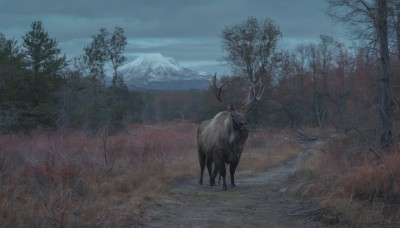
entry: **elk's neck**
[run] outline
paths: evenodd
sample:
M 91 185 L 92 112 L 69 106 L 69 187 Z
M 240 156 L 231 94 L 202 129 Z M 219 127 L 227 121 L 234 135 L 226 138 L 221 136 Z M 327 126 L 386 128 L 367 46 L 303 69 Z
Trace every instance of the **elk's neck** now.
M 228 139 L 230 144 L 235 143 L 240 143 L 242 141 L 246 141 L 248 135 L 248 131 L 247 128 L 244 127 L 243 129 L 231 128 L 233 129 L 229 132 L 229 136 Z

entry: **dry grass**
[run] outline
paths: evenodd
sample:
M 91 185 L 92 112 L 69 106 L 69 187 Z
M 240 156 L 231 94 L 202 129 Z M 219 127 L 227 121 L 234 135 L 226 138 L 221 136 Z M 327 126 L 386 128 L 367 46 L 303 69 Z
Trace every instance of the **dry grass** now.
M 332 208 L 337 213 L 343 215 L 351 226 L 357 227 L 378 226 L 397 227 L 400 223 L 399 205 L 400 201 L 400 148 L 396 145 L 388 152 L 378 151 L 382 157 L 382 162 L 371 152 L 370 146 L 374 144 L 376 149 L 375 140 L 367 140 L 364 136 L 355 134 L 353 133 L 335 135 L 324 142 L 321 146 L 305 164 L 302 170 L 298 175 L 298 191 L 301 195 L 311 197 L 317 197 L 323 206 Z
M 16 134 L 0 135 L 0 216 L 0 224 L 5 227 L 80 226 L 117 226 L 134 225 L 142 219 L 140 212 L 142 208 L 168 192 L 168 182 L 184 176 L 197 177 L 199 171 L 196 148 L 196 124 L 186 123 L 165 123 L 154 125 L 134 125 L 126 132 L 111 136 L 106 134 L 88 135 L 78 131 L 68 132 L 36 132 L 29 135 L 20 135 Z M 254 131 L 250 136 L 239 167 L 240 171 L 265 169 L 287 159 L 296 152 L 294 144 L 284 139 L 288 132 Z
M 35 132 L 29 136 L 23 135 L 0 135 L 0 179 L 2 188 L 0 190 L 0 223 L 7 227 L 36 226 L 55 226 L 112 225 L 123 219 L 139 219 L 136 214 L 141 205 L 165 191 L 168 180 L 185 174 L 185 170 L 194 165 L 196 124 L 177 124 L 173 123 L 154 126 L 133 126 L 129 133 L 120 134 L 113 136 L 102 134 L 94 136 L 88 136 L 79 132 L 70 132 L 66 133 L 56 132 L 47 134 L 43 132 Z M 128 224 L 134 221 L 124 221 Z
M 248 141 L 247 140 L 245 150 L 243 153 L 238 170 L 245 170 L 250 172 L 257 171 L 262 171 L 288 160 L 294 156 L 300 151 L 301 145 L 299 143 L 289 140 L 289 138 L 294 138 L 294 133 L 289 130 L 275 130 L 271 129 L 267 130 L 259 130 L 261 129 L 251 131 Z

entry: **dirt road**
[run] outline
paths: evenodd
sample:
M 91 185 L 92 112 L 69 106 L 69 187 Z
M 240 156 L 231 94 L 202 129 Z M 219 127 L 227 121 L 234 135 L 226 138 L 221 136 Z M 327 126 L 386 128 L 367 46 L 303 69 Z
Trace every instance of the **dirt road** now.
M 295 158 L 280 165 L 263 172 L 249 174 L 238 172 L 236 178 L 237 187 L 228 187 L 228 191 L 223 191 L 220 186 L 198 185 L 198 176 L 191 176 L 173 183 L 170 195 L 146 210 L 143 215 L 144 220 L 139 227 L 216 227 L 220 228 L 227 227 L 325 227 L 335 223 L 335 217 L 331 222 L 329 216 L 325 216 L 323 210 L 313 203 L 298 197 L 292 191 L 293 184 L 290 177 L 313 152 L 311 143 L 307 148 L 298 153 Z

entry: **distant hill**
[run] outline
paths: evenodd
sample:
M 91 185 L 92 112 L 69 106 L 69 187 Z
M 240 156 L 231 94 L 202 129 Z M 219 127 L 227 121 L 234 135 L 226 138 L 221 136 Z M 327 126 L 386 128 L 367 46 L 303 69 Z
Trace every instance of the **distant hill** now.
M 125 84 L 131 89 L 146 89 L 169 90 L 203 89 L 209 87 L 211 75 L 205 75 L 181 66 L 172 58 L 162 56 L 160 53 L 153 53 L 140 56 L 133 61 L 122 66 L 119 70 L 123 77 Z

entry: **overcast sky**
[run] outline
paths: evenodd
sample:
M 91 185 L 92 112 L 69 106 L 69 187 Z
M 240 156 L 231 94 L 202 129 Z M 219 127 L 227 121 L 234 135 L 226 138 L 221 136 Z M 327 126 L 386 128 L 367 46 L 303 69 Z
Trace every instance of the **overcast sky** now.
M 100 28 L 104 27 L 111 31 L 117 26 L 124 28 L 128 43 L 125 55 L 130 62 L 141 54 L 159 52 L 165 56 L 174 58 L 183 66 L 200 71 L 224 73 L 225 69 L 218 60 L 223 56 L 220 36 L 222 31 L 225 27 L 241 23 L 250 16 L 261 18 L 271 18 L 280 28 L 284 38 L 280 42 L 280 47 L 288 48 L 293 46 L 297 43 L 314 41 L 318 40 L 320 34 L 326 34 L 336 37 L 339 30 L 328 16 L 323 13 L 328 4 L 323 0 L 111 0 L 0 0 L 0 31 L 8 38 L 20 39 L 30 28 L 31 23 L 35 20 L 40 20 L 50 36 L 59 42 L 59 46 L 69 59 L 81 55 L 84 47 L 90 43 L 93 35 L 97 34 Z

